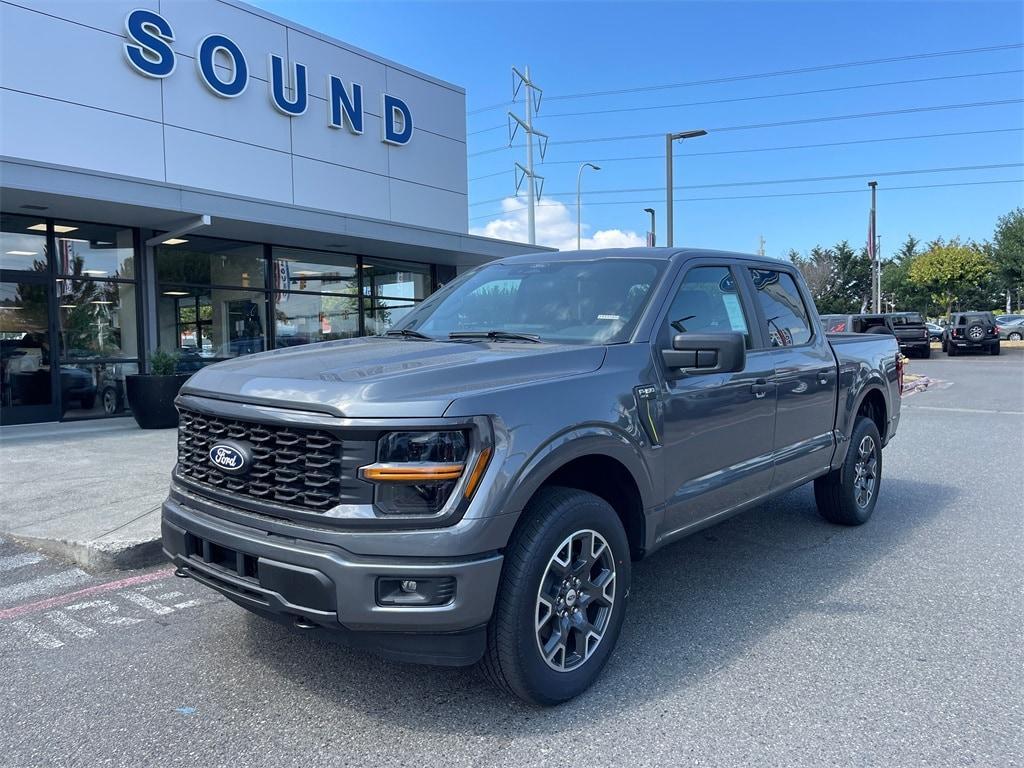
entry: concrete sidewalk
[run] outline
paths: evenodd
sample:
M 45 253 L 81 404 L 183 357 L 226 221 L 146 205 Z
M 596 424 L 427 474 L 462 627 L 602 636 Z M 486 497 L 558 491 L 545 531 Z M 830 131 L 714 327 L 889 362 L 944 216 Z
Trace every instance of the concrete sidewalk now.
M 98 421 L 0 427 L 0 532 L 33 547 L 97 570 L 135 568 L 160 561 L 160 505 L 166 495 L 176 452 L 176 430 L 141 430 L 130 417 Z

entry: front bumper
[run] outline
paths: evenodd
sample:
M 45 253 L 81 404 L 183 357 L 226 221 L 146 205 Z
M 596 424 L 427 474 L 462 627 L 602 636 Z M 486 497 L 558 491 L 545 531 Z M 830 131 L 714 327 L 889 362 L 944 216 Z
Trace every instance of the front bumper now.
M 473 664 L 483 654 L 486 624 L 491 616 L 503 559 L 497 552 L 465 558 L 390 557 L 357 555 L 333 545 L 287 537 L 214 517 L 172 498 L 164 502 L 162 513 L 163 549 L 182 575 L 192 577 L 253 612 L 306 629 L 329 630 L 333 637 L 405 661 L 453 665 Z M 447 604 L 432 606 L 387 606 L 377 603 L 377 579 L 381 577 L 415 580 L 449 577 L 455 580 L 454 593 Z

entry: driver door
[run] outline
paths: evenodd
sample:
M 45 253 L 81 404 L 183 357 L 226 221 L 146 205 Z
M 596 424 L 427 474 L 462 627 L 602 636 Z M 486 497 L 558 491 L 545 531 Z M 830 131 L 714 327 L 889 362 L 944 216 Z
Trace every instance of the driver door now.
M 673 298 L 657 330 L 655 354 L 662 368 L 664 413 L 663 459 L 667 505 L 665 526 L 658 539 L 675 535 L 705 520 L 727 512 L 768 492 L 772 482 L 776 399 L 771 352 L 757 350 L 761 345 L 747 284 L 739 276 L 734 265 L 699 262 L 688 266 L 672 292 Z M 673 336 L 678 333 L 726 333 L 743 332 L 747 347 L 745 367 L 741 371 L 708 373 L 670 369 L 665 365 L 661 350 L 670 348 Z

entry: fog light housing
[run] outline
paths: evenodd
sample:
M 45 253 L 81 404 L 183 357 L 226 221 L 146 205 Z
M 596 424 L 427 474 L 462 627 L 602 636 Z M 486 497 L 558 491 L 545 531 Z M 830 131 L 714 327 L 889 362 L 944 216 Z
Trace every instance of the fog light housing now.
M 439 577 L 401 576 L 399 577 L 378 577 L 376 583 L 376 603 L 381 606 L 438 606 L 450 604 L 454 600 L 456 589 L 456 581 L 454 577 L 447 576 Z

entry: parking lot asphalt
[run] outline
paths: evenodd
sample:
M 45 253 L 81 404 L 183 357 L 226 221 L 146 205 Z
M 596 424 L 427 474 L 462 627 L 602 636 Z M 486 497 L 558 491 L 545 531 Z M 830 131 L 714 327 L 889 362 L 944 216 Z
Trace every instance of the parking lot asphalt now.
M 817 517 L 810 487 L 800 489 L 679 543 L 636 565 L 631 600 L 619 647 L 595 688 L 573 702 L 547 711 L 522 705 L 490 689 L 477 672 L 398 665 L 258 620 L 194 582 L 175 580 L 166 568 L 98 577 L 7 543 L 0 543 L 0 766 L 270 765 L 449 766 L 621 765 L 788 766 L 1009 766 L 1024 763 L 1024 465 L 1024 350 L 1008 350 L 1001 357 L 911 360 L 910 371 L 936 380 L 934 388 L 905 398 L 900 432 L 883 454 L 883 485 L 874 518 L 860 529 L 833 527 Z

